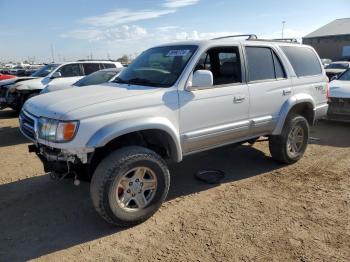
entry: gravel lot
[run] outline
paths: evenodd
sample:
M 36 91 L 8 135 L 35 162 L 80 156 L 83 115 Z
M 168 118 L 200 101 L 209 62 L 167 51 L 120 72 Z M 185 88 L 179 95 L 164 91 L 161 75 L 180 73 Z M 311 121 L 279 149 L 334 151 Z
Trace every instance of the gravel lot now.
M 350 124 L 321 122 L 310 133 L 313 138 L 305 156 L 300 162 L 291 166 L 279 165 L 270 159 L 267 142 L 257 143 L 254 147 L 244 146 L 229 146 L 186 158 L 184 162 L 171 168 L 172 178 L 171 190 L 168 199 L 159 212 L 144 224 L 128 229 L 120 229 L 109 226 L 94 212 L 89 195 L 89 184 L 83 183 L 76 188 L 71 180 L 53 181 L 44 173 L 40 162 L 34 155 L 27 152 L 27 141 L 19 133 L 17 117 L 10 111 L 1 111 L 0 119 L 0 261 L 47 260 L 72 261 L 92 260 L 109 261 L 273 261 L 350 261 Z M 192 175 L 200 168 L 217 168 L 226 172 L 226 177 L 221 185 L 208 185 L 198 181 Z

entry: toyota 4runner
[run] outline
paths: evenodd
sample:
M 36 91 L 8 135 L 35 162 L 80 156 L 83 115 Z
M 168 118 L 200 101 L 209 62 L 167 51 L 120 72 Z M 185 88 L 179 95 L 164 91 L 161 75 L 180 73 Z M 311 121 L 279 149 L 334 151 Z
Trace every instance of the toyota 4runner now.
M 34 142 L 28 149 L 36 153 L 43 163 L 45 171 L 57 178 L 72 176 L 76 179 L 91 178 L 91 198 L 96 211 L 109 223 L 121 226 L 129 226 L 142 222 L 154 214 L 166 198 L 170 183 L 170 176 L 167 164 L 171 161 L 180 162 L 186 155 L 229 144 L 255 140 L 261 136 L 268 136 L 270 151 L 273 159 L 288 164 L 294 163 L 302 157 L 307 147 L 310 126 L 318 119 L 326 115 L 328 81 L 317 53 L 309 46 L 281 41 L 260 40 L 251 35 L 246 41 L 231 37 L 202 41 L 193 41 L 157 46 L 144 52 L 112 82 L 103 85 L 72 89 L 41 95 L 27 101 L 20 115 L 20 128 L 23 134 Z

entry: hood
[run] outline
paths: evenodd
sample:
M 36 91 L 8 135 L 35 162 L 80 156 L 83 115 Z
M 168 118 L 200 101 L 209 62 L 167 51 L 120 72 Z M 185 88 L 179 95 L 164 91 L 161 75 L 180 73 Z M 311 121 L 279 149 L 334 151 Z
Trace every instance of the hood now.
M 47 92 L 53 92 L 67 89 L 75 87 L 76 86 L 70 85 L 49 85 L 51 84 L 47 85 L 45 88 L 47 89 Z
M 350 81 L 347 81 L 335 80 L 331 82 L 330 83 L 330 97 L 345 98 L 350 98 Z
M 326 73 L 337 74 L 339 74 L 345 71 L 347 69 L 325 69 Z
M 27 81 L 28 80 L 36 78 L 34 77 L 15 77 L 17 78 L 13 78 L 0 81 L 0 87 L 6 85 L 8 85 L 23 81 Z
M 46 77 L 44 78 L 32 78 L 29 80 L 27 80 L 17 84 L 16 87 L 17 90 L 40 90 L 42 89 L 49 83 L 50 79 Z
M 25 110 L 36 116 L 42 116 L 57 119 L 61 119 L 70 112 L 75 110 L 94 106 L 92 105 L 102 104 L 135 96 L 139 96 L 155 92 L 159 90 L 159 88 L 131 85 L 118 85 L 115 83 L 108 83 L 106 84 L 72 88 L 55 92 L 43 94 L 32 98 L 27 101 L 24 106 Z

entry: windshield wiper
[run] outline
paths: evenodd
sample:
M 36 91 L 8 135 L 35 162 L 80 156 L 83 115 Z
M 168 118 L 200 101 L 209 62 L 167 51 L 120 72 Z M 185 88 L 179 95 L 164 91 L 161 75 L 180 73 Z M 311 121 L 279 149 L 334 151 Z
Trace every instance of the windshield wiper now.
M 124 80 L 118 77 L 112 82 L 126 84 L 142 85 L 158 87 L 165 87 L 168 86 L 163 84 L 157 83 L 155 83 L 147 79 L 139 78 L 132 78 L 128 80 Z
M 111 82 L 117 83 L 128 84 L 129 84 L 129 82 L 122 79 L 118 77 L 116 79 Z

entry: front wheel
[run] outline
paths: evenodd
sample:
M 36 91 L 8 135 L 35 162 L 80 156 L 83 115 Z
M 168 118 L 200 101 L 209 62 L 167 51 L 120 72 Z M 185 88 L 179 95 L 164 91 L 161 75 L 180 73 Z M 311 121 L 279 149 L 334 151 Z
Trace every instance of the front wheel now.
M 108 223 L 119 226 L 130 226 L 141 223 L 149 218 L 158 210 L 165 199 L 169 190 L 170 180 L 169 171 L 165 162 L 158 154 L 148 149 L 141 147 L 131 146 L 133 147 L 127 147 L 117 150 L 104 159 L 98 166 L 92 178 L 90 189 L 93 204 L 96 210 Z
M 309 132 L 309 125 L 307 121 L 303 116 L 297 115 L 291 115 L 287 119 L 281 134 L 277 136 L 270 136 L 269 147 L 272 158 L 278 161 L 283 163 L 290 164 L 294 163 L 301 159 L 305 152 L 308 144 Z

